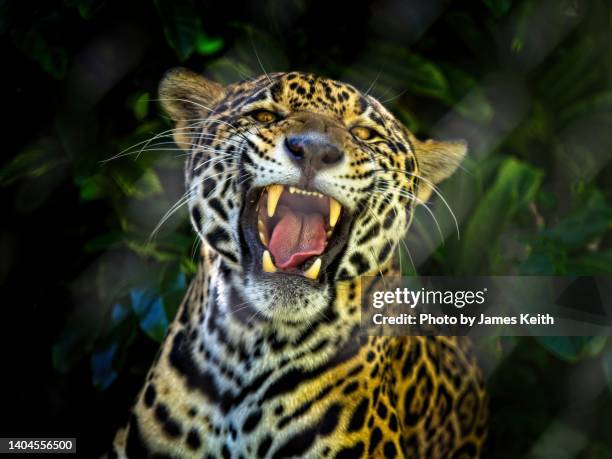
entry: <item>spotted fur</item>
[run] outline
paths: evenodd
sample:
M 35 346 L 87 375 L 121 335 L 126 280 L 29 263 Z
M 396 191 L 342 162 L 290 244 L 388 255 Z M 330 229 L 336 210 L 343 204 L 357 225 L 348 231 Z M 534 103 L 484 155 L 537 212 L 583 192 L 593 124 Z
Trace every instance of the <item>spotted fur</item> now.
M 467 340 L 451 337 L 367 337 L 359 329 L 362 277 L 394 274 L 393 253 L 408 228 L 415 205 L 428 199 L 432 186 L 452 174 L 465 153 L 464 144 L 418 140 L 377 101 L 347 84 L 297 72 L 272 74 L 224 87 L 186 70 L 173 70 L 161 82 L 160 97 L 166 112 L 176 121 L 175 142 L 190 153 L 185 172 L 192 222 L 204 246 L 201 264 L 133 408 L 128 426 L 116 435 L 113 455 L 121 457 L 251 458 L 309 457 L 462 458 L 480 457 L 486 432 L 486 394 Z M 312 283 L 299 276 L 279 276 L 258 271 L 261 258 L 241 229 L 241 215 L 254 204 L 250 192 L 275 183 L 313 188 L 338 200 L 352 220 L 341 252 L 327 265 L 320 281 Z M 343 153 L 343 161 L 306 176 L 286 155 L 284 140 L 289 133 L 309 128 L 330 137 Z M 250 115 L 260 109 L 278 114 L 277 120 L 260 124 Z M 364 141 L 351 134 L 353 126 L 364 126 L 376 134 Z

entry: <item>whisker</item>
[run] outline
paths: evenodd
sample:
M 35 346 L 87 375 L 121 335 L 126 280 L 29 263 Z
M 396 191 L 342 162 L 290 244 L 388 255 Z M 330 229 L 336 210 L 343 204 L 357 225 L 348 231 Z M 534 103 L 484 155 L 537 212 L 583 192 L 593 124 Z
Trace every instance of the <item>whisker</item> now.
M 149 143 L 157 138 L 162 137 L 167 135 L 170 136 L 173 132 L 183 128 L 176 128 L 167 130 L 157 134 L 151 138 L 144 140 L 133 145 L 125 149 L 113 156 L 99 162 L 103 164 L 110 161 L 123 156 L 127 152 L 136 147 L 140 145 Z
M 251 33 L 249 33 L 249 39 L 250 39 L 253 50 L 259 65 L 263 73 L 264 73 L 270 84 L 272 84 L 272 81 L 269 75 L 265 69 L 255 46 Z
M 441 239 L 442 245 L 446 242 L 440 225 L 435 216 L 433 212 L 426 203 L 418 199 L 415 195 L 411 193 L 406 190 L 396 189 L 398 188 L 379 187 L 380 183 L 378 183 L 374 186 L 378 189 L 385 192 L 389 192 L 406 197 L 410 199 L 423 206 L 432 218 L 436 226 Z
M 458 221 L 452 209 L 444 197 L 439 189 L 432 182 L 417 174 L 405 170 L 399 169 L 392 168 L 388 169 L 376 169 L 372 172 L 399 172 L 410 175 L 418 179 L 423 181 L 431 187 L 433 192 L 440 198 L 448 210 L 452 217 L 454 222 L 457 234 L 458 239 L 460 239 L 460 231 Z
M 191 260 L 194 262 L 196 261 L 197 251 L 201 243 L 201 239 L 197 237 L 195 237 L 192 246 Z
M 367 95 L 371 94 L 370 93 L 373 89 L 381 74 L 381 71 L 379 70 L 376 76 L 370 85 L 367 89 L 364 94 Z
M 203 123 L 217 123 L 225 125 L 235 130 L 236 134 L 242 136 L 245 140 L 249 140 L 241 134 L 237 127 L 228 122 L 224 120 L 219 120 L 208 118 L 204 118 L 196 120 Z M 205 106 L 199 103 L 189 99 L 179 98 L 163 98 L 159 99 L 154 100 L 163 101 L 161 100 L 170 101 L 187 102 L 209 111 L 210 113 L 214 113 L 214 109 L 210 107 Z M 187 119 L 182 121 L 192 121 Z
M 179 199 L 164 215 L 155 227 L 149 236 L 148 241 L 151 242 L 164 224 L 182 207 L 188 203 L 194 190 L 200 185 L 202 184 L 205 178 L 218 176 L 232 171 L 234 169 L 229 169 L 220 173 L 205 176 L 202 180 L 192 184 L 188 189 Z M 226 180 L 230 180 L 234 177 L 230 177 Z

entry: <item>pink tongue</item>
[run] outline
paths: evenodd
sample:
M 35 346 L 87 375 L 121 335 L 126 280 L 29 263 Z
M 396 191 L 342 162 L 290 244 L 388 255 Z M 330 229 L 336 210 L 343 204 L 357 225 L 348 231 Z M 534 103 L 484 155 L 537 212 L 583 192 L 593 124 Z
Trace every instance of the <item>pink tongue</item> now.
M 270 239 L 269 248 L 273 256 L 276 266 L 283 269 L 296 267 L 312 256 L 319 255 L 325 250 L 326 234 L 324 225 L 323 216 L 319 213 L 305 214 L 298 212 L 294 212 L 287 208 L 285 208 L 281 218 L 274 228 Z

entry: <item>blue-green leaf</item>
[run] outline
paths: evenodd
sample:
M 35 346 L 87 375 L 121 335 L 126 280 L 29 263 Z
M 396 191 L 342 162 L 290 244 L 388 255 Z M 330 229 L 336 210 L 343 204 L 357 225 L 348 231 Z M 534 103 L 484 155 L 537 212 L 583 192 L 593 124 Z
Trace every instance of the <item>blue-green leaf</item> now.
M 113 367 L 113 360 L 117 350 L 117 344 L 113 343 L 107 348 L 101 351 L 93 353 L 90 360 L 90 365 L 92 373 L 92 380 L 95 387 L 101 390 L 105 390 L 114 382 L 118 375 L 117 374 Z
M 151 338 L 159 343 L 163 340 L 169 324 L 166 314 L 162 298 L 158 296 L 149 307 L 146 313 L 140 322 L 141 329 Z
M 557 357 L 567 362 L 574 363 L 586 358 L 598 355 L 603 349 L 607 341 L 607 337 L 599 336 L 544 336 L 535 338 L 540 342 L 540 344 Z
M 140 328 L 152 339 L 159 342 L 163 339 L 169 324 L 162 298 L 154 295 L 150 290 L 140 288 L 136 288 L 131 290 L 130 294 L 132 303 L 132 308 L 139 319 L 140 323 Z

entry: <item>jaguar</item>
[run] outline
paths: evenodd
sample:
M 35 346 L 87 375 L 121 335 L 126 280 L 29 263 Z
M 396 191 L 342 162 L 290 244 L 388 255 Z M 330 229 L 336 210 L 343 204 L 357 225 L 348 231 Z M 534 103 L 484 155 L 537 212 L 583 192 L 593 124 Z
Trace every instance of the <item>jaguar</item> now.
M 160 83 L 159 96 L 163 110 L 173 120 L 172 139 L 186 153 L 186 201 L 194 229 L 203 247 L 198 269 L 129 415 L 128 424 L 115 437 L 110 457 L 201 458 L 282 458 L 286 457 L 339 458 L 481 458 L 487 431 L 487 395 L 477 362 L 467 338 L 442 336 L 374 336 L 360 327 L 361 295 L 377 279 L 398 274 L 396 251 L 411 222 L 416 206 L 427 202 L 439 183 L 454 173 L 467 151 L 464 141 L 419 140 L 375 98 L 345 83 L 302 72 L 272 73 L 225 86 L 187 69 L 169 70 Z

